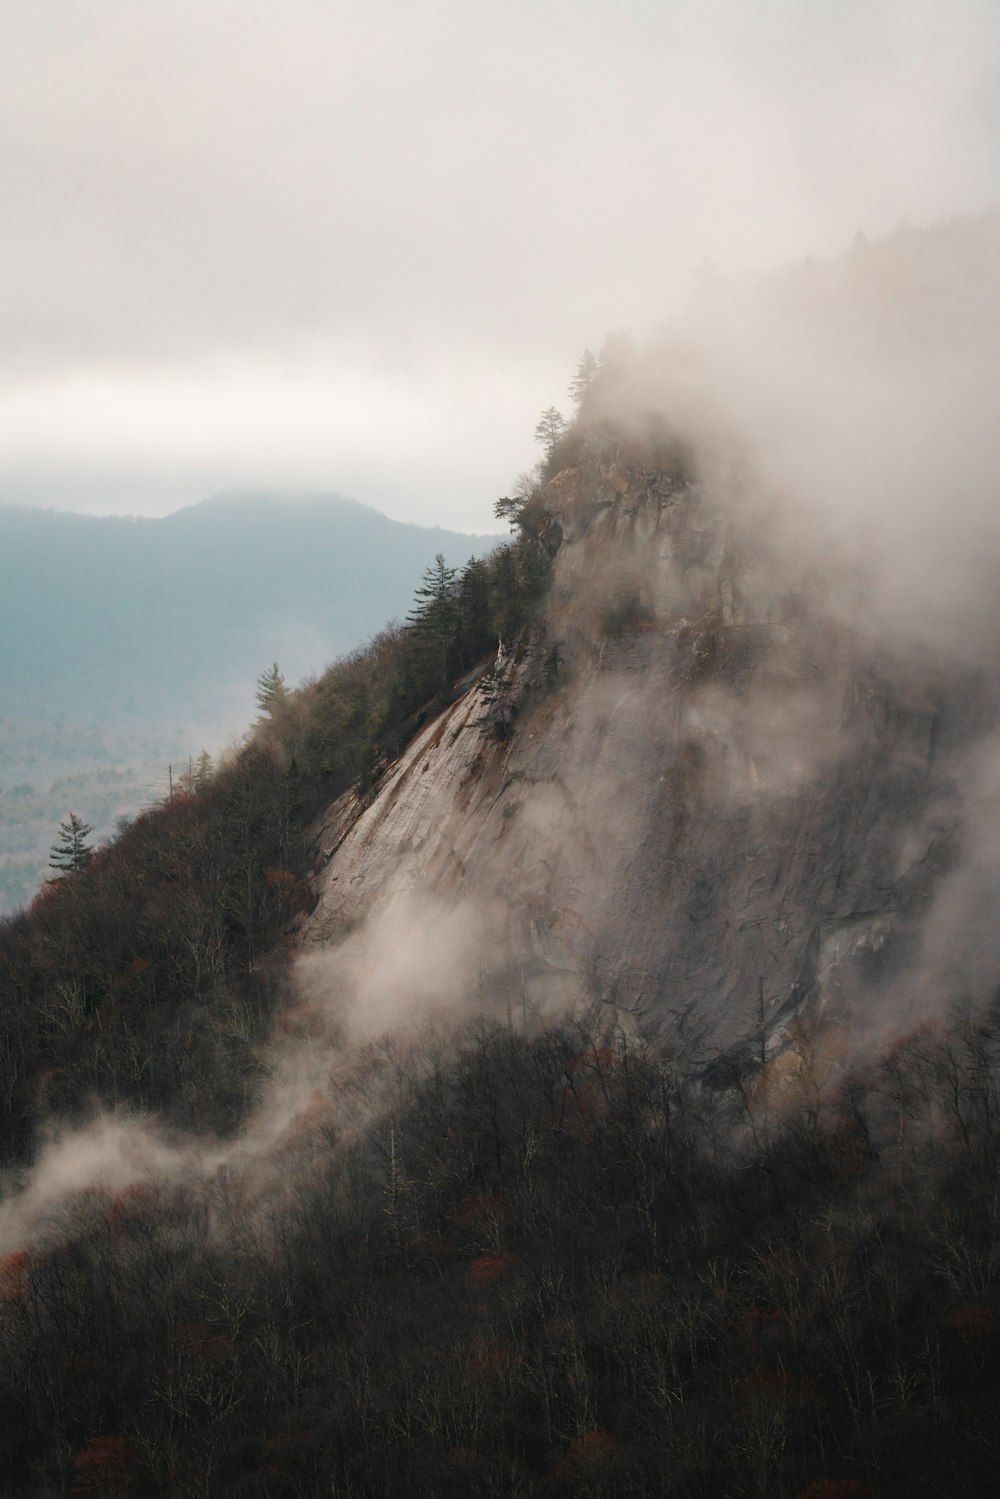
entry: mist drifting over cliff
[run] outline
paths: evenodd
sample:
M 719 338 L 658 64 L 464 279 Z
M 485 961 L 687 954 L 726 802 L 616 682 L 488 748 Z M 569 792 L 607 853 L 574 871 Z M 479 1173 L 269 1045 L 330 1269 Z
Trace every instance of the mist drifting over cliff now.
M 992 405 L 1000 371 L 1000 222 L 991 214 L 916 230 L 902 229 L 876 244 L 859 235 L 849 254 L 830 260 L 810 260 L 751 283 L 710 279 L 688 316 L 647 344 L 597 396 L 595 415 L 609 416 L 639 437 L 650 426 L 674 431 L 694 452 L 699 474 L 748 526 L 756 524 L 775 543 L 820 572 L 822 587 L 835 588 L 838 565 L 847 568 L 888 630 L 899 629 L 925 649 L 980 651 L 992 631 L 995 568 L 1000 537 L 996 476 L 1000 443 Z
M 856 243 L 847 255 L 741 282 L 709 279 L 691 312 L 645 341 L 611 340 L 575 420 L 529 484 L 552 585 L 535 622 L 504 644 L 493 702 L 475 682 L 438 707 L 396 758 L 383 757 L 368 791 L 347 791 L 309 829 L 317 904 L 295 930 L 297 954 L 282 1002 L 283 1028 L 266 1047 L 267 1082 L 239 1140 L 166 1143 L 155 1126 L 109 1122 L 50 1141 L 29 1184 L 2 1209 L 5 1243 L 26 1243 L 86 1180 L 211 1182 L 221 1167 L 239 1173 L 251 1198 L 280 1189 L 273 1162 L 322 1097 L 335 1118 L 354 1063 L 374 1044 L 413 1046 L 420 1034 L 498 1017 L 525 1031 L 589 1012 L 704 1057 L 715 1047 L 745 1048 L 757 1017 L 775 1054 L 801 1014 L 860 1037 L 989 993 L 1000 957 L 987 912 L 1000 882 L 1000 824 L 996 810 L 998 668 L 990 642 L 995 616 L 997 434 L 990 403 L 1000 370 L 997 223 L 988 215 Z M 381 1073 L 361 1113 L 374 1119 L 391 1094 Z M 297 741 L 289 721 L 268 752 L 288 755 Z M 508 714 L 497 733 L 496 691 Z
M 270 699 L 242 744 L 194 772 L 0 928 L 0 1488 L 13 1494 L 523 1496 L 601 1491 L 613 1499 L 905 1499 L 991 1492 L 998 1466 L 1000 979 L 1000 430 L 1000 19 L 994 0 L 703 1 L 515 0 L 493 14 L 448 1 L 11 0 L 1 49 L 0 501 L 154 517 L 221 577 L 178 509 L 220 489 L 347 491 L 395 518 L 483 533 L 503 490 L 511 547 L 455 567 L 431 560 L 409 619 Z M 309 649 L 317 621 L 288 633 L 258 606 L 283 552 L 271 542 L 235 625 L 276 640 L 241 676 Z M 149 620 L 157 648 L 201 658 L 213 627 Z M 81 617 L 102 577 L 76 548 Z M 140 612 L 153 596 L 116 566 Z M 333 591 L 319 548 L 317 595 Z M 164 594 L 187 612 L 167 567 Z

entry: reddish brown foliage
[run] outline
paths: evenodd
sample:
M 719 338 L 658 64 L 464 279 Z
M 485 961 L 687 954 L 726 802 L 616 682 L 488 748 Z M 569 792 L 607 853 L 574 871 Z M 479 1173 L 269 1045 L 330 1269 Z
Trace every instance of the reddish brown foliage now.
M 557 1465 L 556 1472 L 561 1478 L 585 1478 L 605 1466 L 620 1450 L 620 1444 L 616 1438 L 602 1430 L 593 1430 L 583 1434 L 572 1443 Z
M 293 872 L 285 868 L 275 867 L 266 867 L 263 872 L 266 883 L 278 901 L 279 909 L 290 915 L 293 911 L 306 911 L 311 904 L 308 887 L 298 881 Z
M 470 1284 L 477 1287 L 483 1287 L 493 1284 L 502 1277 L 514 1262 L 514 1257 L 509 1254 L 485 1253 L 475 1258 L 469 1265 L 468 1276 Z
M 134 959 L 111 983 L 109 987 L 110 992 L 113 997 L 125 989 L 136 979 L 149 969 L 149 963 L 147 959 L 141 956 Z
M 287 1128 L 283 1140 L 292 1145 L 300 1145 L 309 1140 L 319 1136 L 331 1139 L 334 1133 L 334 1109 L 332 1100 L 318 1090 L 312 1094 L 304 1107 Z
M 65 883 L 61 876 L 45 881 L 31 900 L 28 910 L 32 917 L 44 917 L 57 906 L 63 895 L 62 887 Z
M 278 1016 L 278 1027 L 283 1034 L 301 1038 L 308 1038 L 321 1035 L 325 1028 L 325 1018 L 321 1010 L 313 1006 L 301 1004 L 285 1010 Z
M 193 1357 L 215 1362 L 228 1358 L 234 1351 L 235 1346 L 233 1340 L 227 1333 L 215 1330 L 208 1324 L 198 1322 L 184 1324 L 177 1328 L 176 1338 L 178 1345 Z
M 751 1333 L 756 1332 L 763 1328 L 777 1324 L 784 1320 L 784 1311 L 779 1307 L 755 1307 L 750 1310 L 748 1321 Z
M 951 1309 L 947 1318 L 949 1326 L 965 1338 L 978 1339 L 986 1337 L 993 1333 L 997 1325 L 997 1314 L 994 1308 L 982 1305 L 964 1305 Z
M 462 1362 L 465 1376 L 475 1383 L 481 1383 L 500 1378 L 512 1367 L 514 1361 L 510 1348 L 503 1344 L 491 1344 L 479 1338 L 470 1349 Z
M 463 1230 L 479 1228 L 493 1222 L 501 1211 L 502 1203 L 500 1196 L 496 1194 L 478 1194 L 464 1199 L 450 1216 L 448 1221 L 452 1227 Z
M 9 1254 L 0 1259 L 0 1302 L 11 1304 L 23 1301 L 29 1289 L 31 1271 L 40 1262 L 40 1257 L 35 1251 L 24 1249 Z
M 549 1123 L 554 1127 L 575 1136 L 587 1135 L 593 1126 L 607 1115 L 607 1103 L 604 1097 L 594 1093 L 584 1081 L 578 1081 L 563 1090 L 559 1107 L 550 1111 L 548 1117 Z
M 134 1183 L 116 1195 L 105 1210 L 105 1223 L 111 1238 L 118 1238 L 129 1226 L 154 1210 L 156 1203 L 156 1195 L 150 1186 L 140 1183 Z
M 410 1247 L 422 1255 L 430 1257 L 436 1257 L 454 1252 L 452 1248 L 437 1230 L 429 1230 L 413 1234 L 409 1240 Z
M 606 1073 L 615 1068 L 618 1059 L 611 1048 L 604 1046 L 589 1049 L 573 1056 L 566 1062 L 565 1067 L 567 1074 L 576 1074 L 588 1070 L 594 1070 L 600 1073 Z
M 126 1470 L 127 1445 L 121 1437 L 105 1436 L 93 1438 L 72 1460 L 74 1472 L 72 1487 L 74 1493 L 100 1496 L 104 1499 L 115 1499 L 126 1492 L 127 1486 Z

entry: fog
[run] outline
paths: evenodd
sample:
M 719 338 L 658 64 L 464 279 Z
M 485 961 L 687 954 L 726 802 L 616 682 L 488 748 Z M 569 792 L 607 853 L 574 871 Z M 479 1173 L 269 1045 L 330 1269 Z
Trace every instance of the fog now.
M 1000 386 L 1000 227 L 990 215 L 858 241 L 844 256 L 759 278 L 707 284 L 696 307 L 599 376 L 554 466 L 565 465 L 544 495 L 563 528 L 548 623 L 568 679 L 500 756 L 493 780 L 463 739 L 471 709 L 453 710 L 390 771 L 377 802 L 337 847 L 310 940 L 324 939 L 299 964 L 309 993 L 358 992 L 348 954 L 361 950 L 375 978 L 366 1011 L 380 1026 L 436 1000 L 423 930 L 395 917 L 415 888 L 455 899 L 457 939 L 430 942 L 459 967 L 440 992 L 470 995 L 485 974 L 527 970 L 527 994 L 542 1016 L 596 995 L 643 1013 L 654 1032 L 666 1029 L 670 1007 L 691 1006 L 708 1034 L 729 1044 L 746 1033 L 757 978 L 776 1017 L 797 993 L 830 996 L 830 1018 L 873 1033 L 941 1012 L 954 998 L 988 999 L 997 967 L 988 909 L 1000 881 L 1000 826 L 996 798 L 1000 533 L 994 393 Z M 643 467 L 667 435 L 683 444 L 699 500 L 644 491 Z M 649 629 L 615 631 L 608 612 L 633 588 Z M 900 932 L 876 984 L 853 956 L 880 952 L 894 920 Z M 326 952 L 325 929 L 352 931 L 343 951 Z
M 861 609 L 872 632 L 932 649 L 975 657 L 993 637 L 995 568 L 1000 552 L 1000 435 L 995 418 L 995 392 L 1000 386 L 1000 218 L 987 215 L 952 219 L 921 230 L 901 229 L 875 244 L 860 236 L 847 254 L 744 283 L 711 282 L 690 312 L 652 341 L 598 397 L 598 410 L 640 436 L 651 425 L 672 430 L 690 446 L 700 476 L 747 536 L 755 531 L 794 568 L 811 571 L 825 594 L 856 617 Z
M 726 278 L 841 251 L 860 229 L 871 235 L 995 202 L 1000 131 L 998 19 L 988 0 L 959 0 L 949 7 L 896 0 L 822 8 L 781 0 L 703 4 L 512 3 L 494 17 L 445 0 L 358 8 L 305 0 L 197 6 L 185 0 L 14 0 L 6 8 L 0 75 L 0 162 L 7 211 L 0 254 L 0 493 L 58 507 L 160 513 L 232 484 L 300 482 L 335 488 L 402 518 L 487 530 L 492 499 L 532 457 L 531 434 L 539 408 L 561 401 L 575 354 L 623 323 L 643 333 L 684 307 L 709 262 Z
M 851 1020 L 863 1050 L 953 1001 L 989 997 L 1000 953 L 991 916 L 1000 882 L 997 715 L 998 438 L 991 403 L 1000 375 L 1000 231 L 990 215 L 859 241 L 842 257 L 739 282 L 708 278 L 696 304 L 599 380 L 585 405 L 582 453 L 597 440 L 596 481 L 615 474 L 614 446 L 625 434 L 625 491 L 642 467 L 643 444 L 671 435 L 685 443 L 702 509 L 662 532 L 655 505 L 605 504 L 591 541 L 574 544 L 573 467 L 548 491 L 572 538 L 559 554 L 548 627 L 569 672 L 551 705 L 474 773 L 484 706 L 472 694 L 427 727 L 388 774 L 364 818 L 315 831 L 317 852 L 333 857 L 319 882 L 320 904 L 304 927 L 259 1106 L 236 1141 L 167 1139 L 154 1121 L 101 1118 L 42 1143 L 36 1168 L 0 1206 L 0 1251 L 62 1233 L 68 1205 L 80 1191 L 142 1183 L 189 1185 L 266 1210 L 291 1189 L 286 1149 L 318 1127 L 351 1138 L 392 1110 L 404 1054 L 410 1076 L 483 1015 L 542 1025 L 599 1001 L 616 1022 L 668 1031 L 686 1011 L 707 1042 L 747 1040 L 756 982 L 775 1025 L 812 964 L 814 999 L 834 1027 Z M 687 678 L 688 637 L 709 619 L 765 632 L 767 654 L 751 684 L 717 673 Z M 622 586 L 633 583 L 648 602 L 657 629 L 615 634 L 600 619 Z M 897 942 L 876 988 L 863 962 Z M 876 709 L 851 712 L 867 691 Z
M 261 1224 L 310 1168 L 308 1143 L 321 1151 L 358 1140 L 366 1129 L 383 1122 L 432 1059 L 446 1056 L 460 1029 L 487 1015 L 487 1001 L 476 979 L 497 956 L 489 925 L 471 904 L 425 894 L 400 897 L 332 951 L 304 955 L 281 1011 L 277 1033 L 267 1052 L 267 1079 L 258 1105 L 234 1139 L 167 1132 L 155 1116 L 95 1111 L 93 1121 L 77 1127 L 51 1126 L 40 1131 L 34 1162 L 25 1172 L 7 1171 L 0 1197 L 0 1257 L 23 1247 L 57 1241 L 73 1230 L 73 1205 L 95 1194 L 117 1194 L 131 1187 L 168 1194 L 179 1188 L 194 1189 L 218 1234 L 229 1233 L 228 1214 L 259 1213 Z
M 621 323 L 637 327 L 639 360 L 602 395 L 603 413 L 641 434 L 664 421 L 693 445 L 703 485 L 749 534 L 763 530 L 801 582 L 821 569 L 832 618 L 912 661 L 914 649 L 969 666 L 994 626 L 1000 444 L 993 408 L 1000 370 L 997 228 L 993 219 L 955 220 L 994 202 L 1000 104 L 997 14 L 989 4 L 764 5 L 508 7 L 495 23 L 452 5 L 379 5 L 364 13 L 312 4 L 199 7 L 150 3 L 13 5 L 0 78 L 12 210 L 0 257 L 0 487 L 35 502 L 152 511 L 248 480 L 328 484 L 403 518 L 486 529 L 492 499 L 528 461 L 537 410 L 562 399 L 577 351 Z M 0 1250 L 32 1241 L 71 1194 L 96 1182 L 210 1179 L 223 1167 L 267 1180 L 282 1141 L 320 1094 L 358 1123 L 357 1096 L 330 1081 L 384 1031 L 475 1019 L 485 965 L 516 967 L 521 951 L 556 972 L 568 1005 L 587 996 L 573 947 L 595 954 L 590 973 L 627 995 L 631 954 L 601 949 L 602 929 L 639 841 L 680 817 L 642 765 L 615 764 L 615 732 L 657 738 L 663 781 L 693 743 L 736 747 L 713 789 L 721 806 L 798 805 L 853 747 L 820 691 L 770 692 L 748 707 L 720 687 L 692 692 L 682 714 L 652 708 L 612 674 L 567 703 L 579 733 L 561 784 L 527 749 L 519 848 L 557 847 L 560 858 L 504 866 L 484 843 L 490 878 L 453 901 L 433 849 L 409 835 L 398 879 L 370 915 L 360 906 L 346 940 L 303 956 L 265 1097 L 243 1140 L 225 1145 L 162 1140 L 154 1122 L 101 1121 L 45 1144 L 36 1171 L 0 1211 Z M 995 959 L 968 931 L 970 911 L 987 924 L 1000 874 L 995 748 L 989 739 L 954 764 L 971 833 L 926 922 L 925 971 L 951 988 L 985 986 Z M 912 826 L 912 863 L 923 858 L 935 813 L 921 806 Z M 924 234 L 897 227 L 902 218 L 939 226 Z M 510 949 L 512 911 L 524 946 Z

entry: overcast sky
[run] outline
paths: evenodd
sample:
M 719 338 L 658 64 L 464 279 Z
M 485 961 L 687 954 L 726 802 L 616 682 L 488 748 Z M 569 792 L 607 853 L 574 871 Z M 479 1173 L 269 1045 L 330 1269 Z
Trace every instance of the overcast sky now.
M 870 234 L 997 204 L 1000 148 L 1000 9 L 994 0 L 510 0 L 493 10 L 447 0 L 0 0 L 0 497 L 73 509 L 159 514 L 238 484 L 323 486 L 425 524 L 492 530 L 492 502 L 537 455 L 531 434 L 541 407 L 561 404 L 579 352 L 622 324 L 641 336 L 685 304 L 705 262 L 732 277 L 845 248 L 859 229 Z

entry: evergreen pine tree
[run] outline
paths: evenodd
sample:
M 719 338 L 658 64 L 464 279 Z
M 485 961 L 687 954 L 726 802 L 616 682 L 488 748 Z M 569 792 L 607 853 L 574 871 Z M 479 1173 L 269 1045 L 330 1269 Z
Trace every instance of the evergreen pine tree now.
M 191 779 L 193 791 L 202 791 L 207 788 L 213 772 L 213 765 L 212 756 L 203 748 L 194 763 Z
M 578 406 L 582 406 L 589 391 L 599 372 L 600 366 L 596 357 L 590 349 L 585 349 L 578 362 L 575 375 L 569 387 L 570 396 Z
M 257 680 L 256 701 L 262 712 L 274 718 L 286 702 L 288 694 L 284 679 L 276 660 L 270 669 L 261 674 Z
M 93 849 L 86 841 L 93 828 L 85 823 L 72 811 L 67 822 L 60 823 L 59 836 L 50 851 L 49 866 L 59 871 L 60 875 L 79 873 L 86 867 L 92 857 Z
M 558 443 L 566 429 L 566 421 L 556 407 L 551 407 L 543 412 L 536 426 L 534 434 L 535 439 L 545 445 L 546 460 L 551 458 Z
M 489 570 L 485 561 L 477 558 L 471 558 L 459 577 L 457 599 L 458 649 L 461 666 L 467 667 L 477 660 L 489 649 L 493 639 L 490 605 Z
M 454 585 L 457 569 L 446 566 L 443 554 L 438 553 L 432 566 L 426 570 L 421 586 L 416 589 L 414 606 L 407 617 L 407 626 L 418 647 L 418 656 L 426 670 L 428 685 L 433 688 L 446 686 L 449 679 L 458 626 L 458 611 Z

